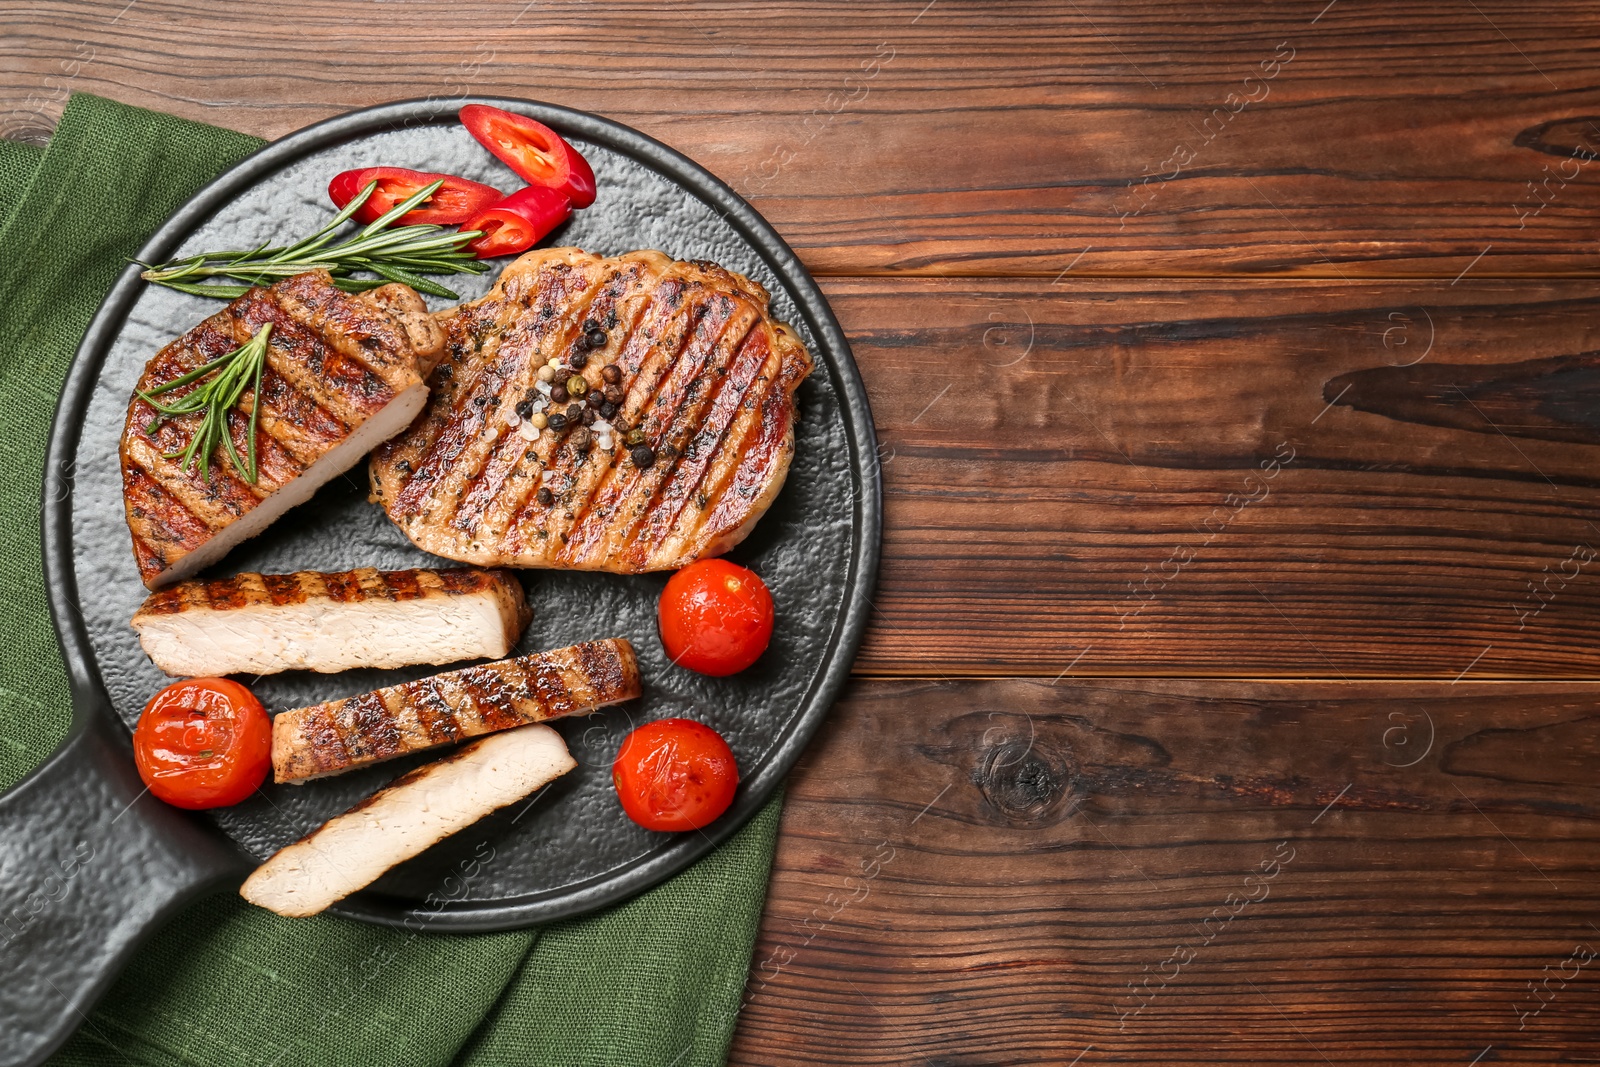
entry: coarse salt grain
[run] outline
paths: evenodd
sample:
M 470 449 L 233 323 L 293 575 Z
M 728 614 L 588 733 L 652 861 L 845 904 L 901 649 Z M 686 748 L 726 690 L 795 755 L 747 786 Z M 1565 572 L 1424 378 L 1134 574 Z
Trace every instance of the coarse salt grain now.
M 530 442 L 535 441 L 539 438 L 541 431 L 530 422 L 520 420 L 516 430 L 520 436 Z
M 509 427 L 515 428 L 523 421 L 514 409 L 509 409 L 506 414 L 506 422 Z

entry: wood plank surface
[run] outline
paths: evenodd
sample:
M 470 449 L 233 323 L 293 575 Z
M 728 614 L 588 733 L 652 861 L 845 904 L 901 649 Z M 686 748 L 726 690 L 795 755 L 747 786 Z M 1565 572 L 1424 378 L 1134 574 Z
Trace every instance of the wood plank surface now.
M 1129 680 L 1081 682 L 856 682 L 791 782 L 772 889 L 732 1064 L 983 1065 L 1138 1063 L 1363 1064 L 1596 1062 L 1600 1046 L 1600 787 L 1600 687 L 1565 684 L 1234 683 Z
M 865 375 L 879 433 L 886 506 L 883 573 L 872 599 L 878 612 L 857 669 L 874 675 L 1119 674 L 1362 676 L 1600 676 L 1600 651 L 1590 637 L 1600 626 L 1600 306 L 1587 283 L 1472 280 L 1458 282 L 1359 282 L 840 280 L 826 286 Z
M 1311 0 L 1238 8 L 1162 0 L 1011 3 L 899 0 L 833 6 L 811 3 L 340 3 L 312 0 L 225 7 L 186 0 L 55 0 L 0 8 L 0 135 L 44 137 L 71 91 L 85 90 L 270 137 L 355 107 L 401 98 L 505 94 L 543 99 L 613 116 L 688 152 L 754 201 L 817 272 L 1056 275 L 1071 264 L 1076 273 L 1135 275 L 1291 273 L 1336 278 L 1364 275 L 1551 274 L 1594 276 L 1600 130 L 1600 7 L 1582 0 L 1393 6 Z

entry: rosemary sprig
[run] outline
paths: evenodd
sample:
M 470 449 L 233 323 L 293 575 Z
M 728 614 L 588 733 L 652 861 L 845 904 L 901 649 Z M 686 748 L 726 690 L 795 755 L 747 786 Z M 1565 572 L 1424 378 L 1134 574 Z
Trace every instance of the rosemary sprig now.
M 143 264 L 142 278 L 190 294 L 230 299 L 243 295 L 249 288 L 312 270 L 328 269 L 338 287 L 348 292 L 362 292 L 390 282 L 402 282 L 422 293 L 459 300 L 459 294 L 423 276 L 483 272 L 489 268 L 464 246 L 482 235 L 481 230 L 450 231 L 436 225 L 422 224 L 390 228 L 395 221 L 430 198 L 443 182 L 435 181 L 359 231 L 334 244 L 336 232 L 370 198 L 377 186 L 376 180 L 342 208 L 324 228 L 289 246 L 206 253 L 157 265 Z M 229 277 L 243 284 L 196 284 L 196 279 Z M 359 271 L 378 275 L 377 280 L 351 277 Z
M 202 417 L 186 448 L 163 454 L 169 459 L 181 458 L 180 469 L 192 470 L 198 458 L 199 469 L 208 483 L 211 479 L 209 464 L 211 454 L 220 442 L 237 472 L 251 485 L 258 479 L 256 440 L 262 376 L 272 325 L 269 321 L 243 345 L 173 380 L 139 395 L 159 413 L 145 431 L 152 435 L 166 418 L 201 413 Z M 247 384 L 253 389 L 247 441 L 247 461 L 241 459 L 228 428 L 228 414 L 239 401 Z M 214 378 L 170 404 L 164 404 L 155 397 L 214 374 Z

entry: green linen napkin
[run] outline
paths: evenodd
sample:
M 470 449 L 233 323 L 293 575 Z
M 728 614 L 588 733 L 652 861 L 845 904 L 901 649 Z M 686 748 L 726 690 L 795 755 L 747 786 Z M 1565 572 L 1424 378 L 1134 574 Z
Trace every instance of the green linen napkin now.
M 147 945 L 52 1063 L 59 1065 L 137 1064 L 275 1067 L 325 1065 L 685 1067 L 723 1063 L 743 988 L 769 871 L 781 800 L 775 800 L 730 842 L 678 877 L 610 911 L 533 930 L 484 935 L 411 934 L 330 917 L 288 921 L 222 894 L 191 906 Z M 42 581 L 39 506 L 48 429 L 64 374 L 89 320 L 125 263 L 157 226 L 201 185 L 262 143 L 253 138 L 84 95 L 74 95 L 47 150 L 0 140 L 0 428 L 0 785 L 10 786 L 47 755 L 65 734 L 70 717 L 64 670 L 48 615 Z

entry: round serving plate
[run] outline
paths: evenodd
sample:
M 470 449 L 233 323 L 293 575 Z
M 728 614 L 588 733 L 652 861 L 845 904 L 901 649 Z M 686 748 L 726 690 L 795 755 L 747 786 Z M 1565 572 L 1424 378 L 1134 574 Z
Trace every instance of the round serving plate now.
M 422 920 L 437 929 L 498 930 L 572 916 L 623 900 L 678 872 L 721 842 L 758 811 L 799 757 L 844 683 L 864 629 L 879 552 L 880 492 L 870 412 L 849 347 L 818 286 L 769 224 L 730 188 L 684 156 L 628 127 L 582 112 L 521 99 L 475 99 L 389 103 L 319 123 L 261 149 L 199 192 L 156 233 L 138 257 L 150 263 L 209 250 L 285 243 L 319 228 L 332 214 L 325 190 L 331 175 L 356 166 L 391 165 L 458 174 L 510 191 L 521 183 L 461 128 L 455 114 L 464 103 L 486 103 L 531 117 L 558 130 L 585 154 L 596 172 L 599 200 L 544 242 L 606 255 L 653 248 L 680 259 L 710 259 L 767 287 L 775 316 L 795 326 L 817 359 L 815 373 L 800 387 L 794 463 L 776 503 L 730 558 L 759 572 L 775 596 L 778 620 L 770 649 L 753 669 L 726 680 L 703 677 L 668 663 L 656 633 L 654 605 L 667 576 L 521 571 L 534 616 L 516 655 L 609 636 L 629 638 L 640 655 L 642 699 L 556 724 L 580 766 L 526 801 L 502 810 L 398 867 L 332 910 L 353 918 L 393 925 Z M 106 707 L 130 730 L 150 695 L 169 680 L 145 657 L 128 622 L 144 597 L 123 515 L 117 446 L 131 389 L 149 357 L 222 304 L 143 283 L 132 266 L 121 277 L 89 329 L 69 376 L 54 427 L 45 506 L 45 565 L 54 614 L 79 707 Z M 614 796 L 608 769 L 625 734 L 639 723 L 670 716 L 694 717 L 725 735 L 744 776 L 732 809 L 704 831 L 670 836 L 643 830 L 626 818 Z M 233 552 L 207 575 L 452 565 L 415 548 L 368 498 L 363 464 Z M 297 786 L 268 785 L 243 804 L 190 817 L 239 856 L 238 875 L 430 756 L 419 756 Z M 272 712 L 352 695 L 449 667 L 244 678 Z M 468 300 L 484 293 L 508 258 L 485 275 L 439 278 Z

